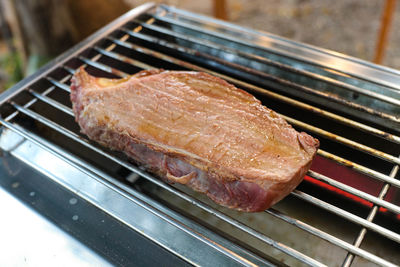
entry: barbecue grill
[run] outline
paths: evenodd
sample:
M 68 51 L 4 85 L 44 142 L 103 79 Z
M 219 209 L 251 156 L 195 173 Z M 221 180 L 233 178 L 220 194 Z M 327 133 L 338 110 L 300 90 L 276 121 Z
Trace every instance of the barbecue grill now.
M 130 11 L 59 57 L 0 96 L 1 147 L 0 192 L 17 199 L 100 258 L 99 262 L 120 265 L 198 265 L 217 266 L 256 265 L 369 266 L 373 265 L 394 266 L 400 264 L 400 173 L 400 72 L 330 51 L 292 41 L 267 33 L 252 30 L 164 5 L 145 4 Z M 250 214 L 229 210 L 182 186 L 167 184 L 134 165 L 123 155 L 100 146 L 81 134 L 73 116 L 69 96 L 71 75 L 82 65 L 93 75 L 116 78 L 153 68 L 203 71 L 222 78 L 253 94 L 268 107 L 278 112 L 298 130 L 305 131 L 319 139 L 321 143 L 318 155 L 303 182 L 284 200 L 262 213 Z

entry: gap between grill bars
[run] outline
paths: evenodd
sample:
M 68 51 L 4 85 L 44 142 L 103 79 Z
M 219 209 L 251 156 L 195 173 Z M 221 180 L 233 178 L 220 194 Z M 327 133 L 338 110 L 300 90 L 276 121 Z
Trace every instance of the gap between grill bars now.
M 35 98 L 23 106 L 11 102 L 11 105 L 18 111 L 83 145 L 138 174 L 160 187 L 176 195 L 198 207 L 231 224 L 249 234 L 309 265 L 320 266 L 319 262 L 258 232 L 180 191 L 158 180 L 137 168 L 113 156 L 94 146 L 85 139 L 71 131 L 29 109 L 34 102 L 39 100 L 56 108 L 70 116 L 74 116 L 72 110 L 68 107 L 47 96 L 51 92 L 57 87 L 69 93 L 69 87 L 65 82 L 72 76 L 68 75 L 63 79 L 57 80 L 48 76 L 46 78 L 53 86 L 40 93 L 31 88 L 27 91 Z M 185 61 L 174 58 L 156 51 L 127 42 L 127 38 L 116 39 L 108 36 L 106 38 L 116 45 L 120 45 L 133 50 L 191 69 L 208 72 L 251 90 L 265 94 L 270 97 L 320 114 L 330 119 L 337 120 L 343 123 L 381 137 L 398 144 L 400 143 L 400 136 L 391 135 L 380 130 L 314 107 L 264 89 L 218 73 Z M 271 208 L 267 213 L 344 249 L 350 253 L 364 258 L 375 263 L 387 266 L 393 266 L 392 264 L 360 248 L 357 242 L 353 245 L 311 226 Z M 363 219 L 350 213 L 300 191 L 296 190 L 291 194 L 304 200 L 336 214 L 363 227 L 363 232 L 367 229 L 374 231 L 400 244 L 400 235 L 384 228 L 372 222 L 373 218 Z M 355 142 L 350 139 L 333 134 L 289 117 L 284 116 L 289 122 L 307 130 L 324 136 L 353 148 L 380 158 L 398 166 L 400 160 L 394 156 Z M 129 58 L 112 51 L 114 47 L 110 46 L 106 49 L 96 46 L 92 48 L 99 53 L 94 58 L 78 57 L 83 63 L 121 77 L 130 75 L 124 71 L 103 64 L 96 61 L 103 55 L 131 64 L 142 69 L 149 69 L 154 67 L 146 63 Z M 378 206 L 399 214 L 400 207 L 384 200 L 382 195 L 375 197 L 364 192 L 351 187 L 318 173 L 311 171 L 307 173 L 312 177 L 369 201 L 374 204 L 375 215 Z M 338 163 L 351 166 L 357 171 L 394 186 L 400 187 L 400 182 L 394 178 L 396 174 L 387 175 L 348 161 L 327 151 L 320 150 L 319 154 L 324 157 L 332 159 Z M 17 115 L 16 111 L 5 119 L 0 120 L 3 125 L 31 140 L 35 141 L 54 154 L 55 149 L 42 144 L 34 135 L 10 122 Z M 134 37 L 152 41 L 167 47 L 172 46 L 168 42 L 141 34 L 140 30 L 132 31 L 128 29 L 120 29 L 128 35 Z M 71 75 L 75 70 L 65 66 L 61 66 Z M 173 49 L 181 49 L 176 44 Z M 388 186 L 385 185 L 381 192 Z M 365 235 L 360 232 L 359 236 Z M 75 159 L 79 162 L 79 158 Z

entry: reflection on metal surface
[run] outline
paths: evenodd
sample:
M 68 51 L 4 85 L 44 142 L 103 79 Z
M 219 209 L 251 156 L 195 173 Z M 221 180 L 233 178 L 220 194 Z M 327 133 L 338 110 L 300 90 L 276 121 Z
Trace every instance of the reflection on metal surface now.
M 7 192 L 0 186 L 0 210 L 2 214 L 7 214 L 7 216 L 2 216 L 0 223 L 0 234 L 1 238 L 0 247 L 0 266 L 89 266 L 113 266 L 91 250 L 47 220 L 37 213 L 20 202 Z M 35 192 L 30 192 L 33 202 L 35 197 Z

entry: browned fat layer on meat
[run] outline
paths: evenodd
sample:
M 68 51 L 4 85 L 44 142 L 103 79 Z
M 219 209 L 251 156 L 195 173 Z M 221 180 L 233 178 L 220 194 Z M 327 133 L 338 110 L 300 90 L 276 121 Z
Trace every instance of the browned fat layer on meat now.
M 307 171 L 319 145 L 319 141 L 304 133 L 298 133 L 281 117 L 264 106 L 251 95 L 218 78 L 205 73 L 155 70 L 141 72 L 125 79 L 117 80 L 92 77 L 81 68 L 72 78 L 71 99 L 76 119 L 80 125 L 83 133 L 102 144 L 113 149 L 123 151 L 134 160 L 170 182 L 179 182 L 206 194 L 214 201 L 225 206 L 244 211 L 260 211 L 269 207 L 284 197 L 298 185 Z

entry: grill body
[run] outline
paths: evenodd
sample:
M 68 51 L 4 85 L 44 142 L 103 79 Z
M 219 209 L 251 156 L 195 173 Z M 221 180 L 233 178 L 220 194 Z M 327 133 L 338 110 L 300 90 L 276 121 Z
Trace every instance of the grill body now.
M 121 265 L 158 263 L 176 265 L 311 265 L 379 265 L 392 266 L 399 264 L 400 232 L 399 156 L 400 152 L 400 72 L 336 53 L 234 25 L 163 5 L 146 4 L 127 13 L 50 63 L 0 96 L 1 193 L 18 199 L 75 238 L 100 262 Z M 320 139 L 321 145 L 318 155 L 303 183 L 289 196 L 269 210 L 256 214 L 245 214 L 220 208 L 199 194 L 178 185 L 168 185 L 130 163 L 124 155 L 108 150 L 90 141 L 80 133 L 74 120 L 69 99 L 69 81 L 73 72 L 83 64 L 91 74 L 112 78 L 123 77 L 144 69 L 156 68 L 204 71 L 220 77 L 253 94 L 267 106 L 279 113 L 298 130 L 305 131 Z

